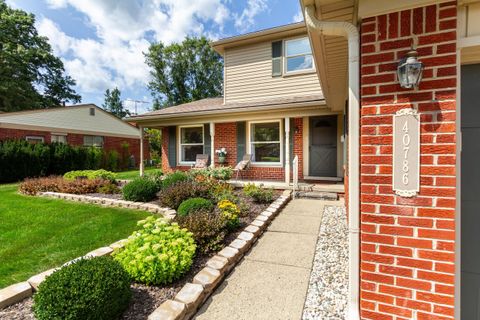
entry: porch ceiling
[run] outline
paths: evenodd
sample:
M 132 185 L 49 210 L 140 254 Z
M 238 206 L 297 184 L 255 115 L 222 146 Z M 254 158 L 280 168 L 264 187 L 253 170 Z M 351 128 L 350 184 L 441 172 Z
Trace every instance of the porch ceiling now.
M 348 94 L 348 44 L 346 38 L 329 36 L 319 35 L 308 30 L 314 54 L 317 71 L 327 103 L 333 110 L 340 111 L 344 109 Z M 356 21 L 356 12 L 357 0 L 299 0 L 303 10 L 308 5 L 315 5 L 316 9 L 317 19 L 325 21 L 346 21 L 352 23 Z

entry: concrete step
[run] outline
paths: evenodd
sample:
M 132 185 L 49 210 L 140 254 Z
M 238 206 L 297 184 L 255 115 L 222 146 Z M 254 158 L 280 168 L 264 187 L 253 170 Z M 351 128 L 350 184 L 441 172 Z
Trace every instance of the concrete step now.
M 322 200 L 330 200 L 334 201 L 338 200 L 338 194 L 334 192 L 330 192 L 310 191 L 299 191 L 295 194 L 297 198 L 304 198 Z

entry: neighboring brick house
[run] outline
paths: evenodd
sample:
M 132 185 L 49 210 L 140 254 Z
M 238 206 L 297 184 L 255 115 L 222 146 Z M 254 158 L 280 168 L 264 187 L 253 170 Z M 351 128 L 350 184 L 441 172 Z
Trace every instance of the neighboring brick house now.
M 211 45 L 224 56 L 224 98 L 203 100 L 142 115 L 132 119 L 142 126 L 163 128 L 164 169 L 189 168 L 181 162 L 187 149 L 190 161 L 197 152 L 211 154 L 217 164 L 213 149 L 227 147 L 227 163 L 232 166 L 246 153 L 258 153 L 264 163 L 253 164 L 246 179 L 290 181 L 291 156 L 299 156 L 300 178 L 345 178 L 349 228 L 349 305 L 347 319 L 449 319 L 480 320 L 480 104 L 480 1 L 467 0 L 457 1 L 412 0 L 398 1 L 369 0 L 300 0 L 306 23 L 289 25 L 217 41 Z M 424 69 L 418 86 L 400 85 L 397 67 L 417 61 L 423 62 Z M 326 170 L 328 161 L 326 147 L 317 155 L 311 149 L 317 146 L 336 148 L 336 172 Z M 314 76 L 304 69 L 300 74 L 286 72 L 290 66 L 313 66 Z M 332 141 L 333 114 L 336 118 L 337 144 Z M 196 140 L 188 142 L 189 132 L 195 132 Z M 308 48 L 300 41 L 308 34 Z M 414 79 L 416 67 L 407 80 Z M 418 139 L 410 149 L 411 139 Z M 348 125 L 343 128 L 342 116 Z M 257 128 L 255 123 L 266 123 Z
M 79 146 L 93 146 L 100 147 L 106 150 L 115 150 L 120 153 L 122 152 L 122 145 L 126 143 L 129 145 L 129 153 L 134 157 L 136 166 L 139 162 L 140 146 L 140 132 L 138 128 L 121 120 L 93 104 L 87 104 L 55 108 L 5 113 L 0 113 L 0 141 L 16 139 L 31 141 L 32 143 L 41 142 L 47 143 L 58 142 Z M 144 159 L 148 159 L 148 144 L 144 141 Z

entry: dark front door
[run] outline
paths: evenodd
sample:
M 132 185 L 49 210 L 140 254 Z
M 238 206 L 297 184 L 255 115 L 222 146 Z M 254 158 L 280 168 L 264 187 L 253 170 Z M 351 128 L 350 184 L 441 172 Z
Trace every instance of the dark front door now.
M 311 117 L 309 125 L 310 131 L 310 135 L 309 139 L 310 143 L 309 150 L 309 175 L 317 177 L 337 177 L 337 116 L 323 116 L 321 117 Z
M 461 167 L 461 318 L 465 320 L 480 320 L 480 75 L 480 64 L 462 66 L 461 73 L 461 116 L 462 144 Z

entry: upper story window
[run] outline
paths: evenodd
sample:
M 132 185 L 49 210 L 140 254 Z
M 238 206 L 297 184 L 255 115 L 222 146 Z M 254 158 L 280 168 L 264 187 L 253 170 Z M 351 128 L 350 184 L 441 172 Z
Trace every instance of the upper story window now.
M 101 136 L 84 136 L 84 146 L 90 146 L 99 147 L 103 147 L 104 141 L 103 137 Z
M 179 146 L 180 150 L 180 162 L 187 163 L 191 163 L 195 162 L 197 154 L 203 154 L 204 150 L 204 137 L 203 126 L 198 126 L 180 127 L 180 142 Z
M 285 69 L 286 73 L 313 70 L 313 58 L 310 43 L 307 37 L 304 37 L 285 41 Z

